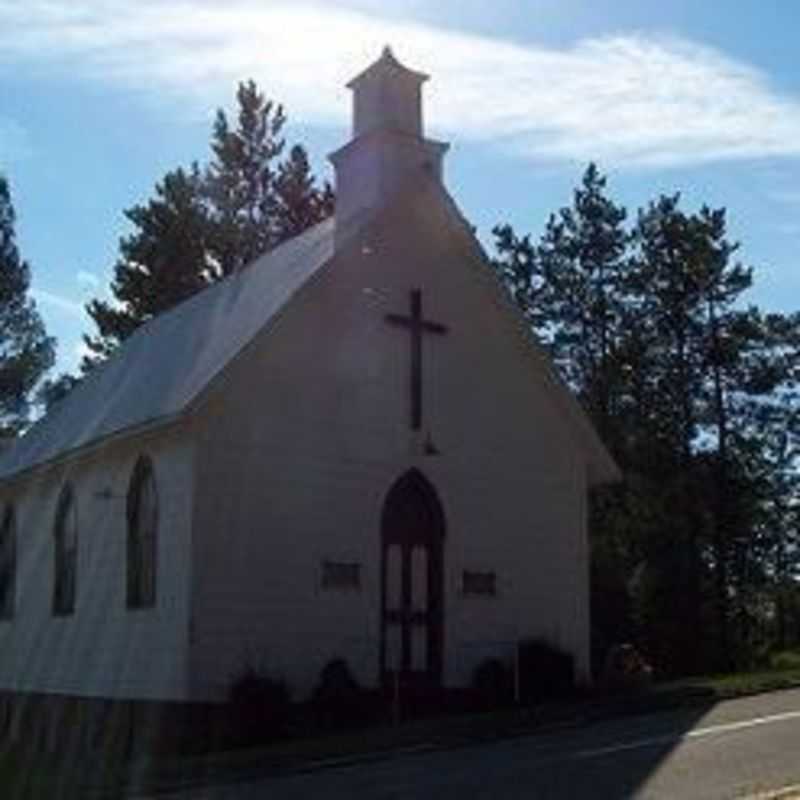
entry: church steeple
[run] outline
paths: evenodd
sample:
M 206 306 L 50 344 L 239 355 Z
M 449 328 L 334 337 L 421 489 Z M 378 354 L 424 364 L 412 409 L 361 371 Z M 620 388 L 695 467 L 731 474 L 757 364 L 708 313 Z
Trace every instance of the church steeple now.
M 447 144 L 423 138 L 422 86 L 429 76 L 405 67 L 395 57 L 387 46 L 379 59 L 346 84 L 353 92 L 352 140 L 330 156 L 336 172 L 336 218 L 338 239 L 355 217 L 385 204 L 392 194 L 418 176 L 429 175 L 441 181 L 443 156 L 448 148 Z
M 385 46 L 380 58 L 346 85 L 354 92 L 353 139 L 375 130 L 388 129 L 418 137 L 423 136 L 421 85 L 429 78 L 425 74 L 408 69 L 395 58 L 389 46 Z

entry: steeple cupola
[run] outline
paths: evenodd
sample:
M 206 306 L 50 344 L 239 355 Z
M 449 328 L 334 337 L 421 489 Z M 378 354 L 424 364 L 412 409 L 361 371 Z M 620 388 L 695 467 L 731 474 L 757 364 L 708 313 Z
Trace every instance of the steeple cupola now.
M 417 137 L 423 136 L 422 113 L 422 84 L 429 78 L 425 74 L 408 69 L 399 63 L 387 45 L 379 59 L 347 84 L 354 94 L 353 122 L 353 139 L 377 130 L 387 129 Z
M 352 140 L 330 156 L 336 172 L 336 204 L 337 238 L 356 217 L 385 203 L 393 193 L 417 176 L 428 175 L 441 181 L 443 156 L 448 148 L 447 144 L 423 138 L 422 86 L 429 76 L 404 67 L 386 46 L 380 58 L 347 84 L 353 92 Z

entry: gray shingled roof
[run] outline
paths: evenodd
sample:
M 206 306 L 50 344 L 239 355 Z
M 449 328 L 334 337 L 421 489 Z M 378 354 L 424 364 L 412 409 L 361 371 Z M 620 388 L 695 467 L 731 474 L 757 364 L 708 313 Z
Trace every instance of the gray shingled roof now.
M 180 413 L 266 325 L 304 283 L 331 259 L 334 246 L 334 222 L 331 218 L 259 258 L 247 268 L 197 294 L 138 329 L 103 366 L 94 371 L 45 417 L 0 455 L 0 480 L 109 436 L 171 418 Z

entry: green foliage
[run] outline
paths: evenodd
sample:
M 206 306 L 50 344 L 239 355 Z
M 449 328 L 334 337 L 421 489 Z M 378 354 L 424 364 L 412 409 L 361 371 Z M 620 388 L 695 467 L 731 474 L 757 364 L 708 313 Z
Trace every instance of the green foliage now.
M 365 690 L 358 684 L 345 660 L 338 658 L 328 662 L 321 671 L 319 682 L 312 695 L 311 704 L 317 724 L 324 729 L 355 727 L 374 720 L 379 716 L 382 707 L 375 695 Z
M 224 111 L 218 110 L 211 138 L 212 159 L 207 167 L 193 166 L 170 171 L 155 187 L 155 197 L 124 212 L 134 231 L 121 239 L 111 287 L 114 300 L 93 299 L 86 308 L 97 327 L 97 335 L 85 338 L 93 356 L 84 361 L 84 370 L 108 356 L 143 323 L 218 280 L 242 268 L 277 245 L 329 216 L 333 211 L 333 193 L 329 185 L 318 188 L 303 146 L 294 145 L 285 158 L 282 131 L 286 118 L 282 108 L 267 100 L 252 80 L 238 85 L 236 125 L 232 125 Z
M 789 600 L 800 577 L 798 434 L 800 417 L 797 392 L 800 315 L 765 313 L 744 303 L 754 272 L 737 261 L 738 245 L 727 238 L 726 210 L 704 207 L 688 213 L 677 194 L 657 198 L 631 218 L 607 196 L 606 179 L 590 164 L 569 206 L 552 215 L 538 243 L 506 226 L 497 226 L 497 271 L 538 337 L 549 347 L 563 378 L 575 390 L 625 475 L 622 484 L 594 491 L 591 507 L 592 581 L 594 665 L 597 669 L 610 645 L 631 639 L 642 644 L 662 675 L 747 666 L 767 635 L 784 642 L 800 634 Z
M 159 313 L 184 300 L 219 276 L 208 253 L 209 226 L 208 213 L 202 197 L 202 180 L 198 165 L 194 165 L 189 171 L 178 169 L 169 173 L 157 184 L 155 197 L 143 205 L 137 205 L 126 211 L 125 215 L 135 228 L 135 232 L 121 239 L 119 244 L 120 256 L 114 268 L 114 279 L 111 285 L 114 302 L 94 298 L 86 307 L 98 329 L 98 336 L 86 338 L 86 343 L 95 355 L 86 365 L 106 357 L 140 325 Z
M 499 659 L 495 658 L 489 658 L 481 662 L 474 670 L 471 684 L 481 708 L 486 710 L 503 707 L 511 704 L 514 699 L 514 684 L 513 673 L 509 666 Z
M 275 230 L 276 244 L 298 235 L 321 220 L 333 214 L 334 208 L 334 194 L 330 185 L 326 183 L 321 190 L 317 190 L 306 152 L 301 146 L 295 145 L 291 149 L 287 158 L 279 165 L 274 187 L 275 195 Z
M 275 218 L 275 161 L 286 145 L 280 135 L 286 119 L 282 107 L 265 100 L 252 80 L 239 85 L 237 93 L 238 113 L 237 126 L 232 129 L 224 111 L 218 110 L 214 126 L 211 145 L 214 157 L 206 172 L 205 192 L 210 202 L 214 233 L 211 251 L 223 275 L 230 274 L 249 263 L 276 243 Z
M 575 676 L 573 656 L 548 642 L 537 639 L 521 641 L 518 646 L 518 661 L 520 692 L 521 701 L 527 704 L 536 703 L 569 696 L 575 691 Z
M 15 239 L 15 215 L 7 179 L 0 174 L 0 436 L 14 434 L 27 423 L 33 389 L 54 362 L 54 340 L 46 335 L 43 323 L 29 294 L 30 282 L 30 267 L 20 256 Z
M 37 390 L 36 395 L 36 401 L 44 410 L 47 414 L 58 403 L 62 400 L 81 382 L 79 377 L 66 373 L 63 373 L 54 379 L 46 379 Z
M 229 693 L 229 707 L 232 714 L 234 729 L 234 736 L 238 744 L 255 744 L 280 738 L 287 733 L 291 712 L 290 694 L 285 680 L 266 675 L 249 666 L 231 685 Z
M 770 658 L 770 667 L 775 670 L 782 671 L 793 671 L 800 672 L 800 651 L 794 650 L 787 650 L 774 653 Z

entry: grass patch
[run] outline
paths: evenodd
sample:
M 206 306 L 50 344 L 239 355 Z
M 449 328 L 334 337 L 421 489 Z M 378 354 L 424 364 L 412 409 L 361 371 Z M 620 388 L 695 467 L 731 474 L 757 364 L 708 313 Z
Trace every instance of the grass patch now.
M 744 672 L 706 676 L 675 681 L 658 685 L 653 691 L 660 692 L 683 689 L 705 690 L 719 700 L 784 689 L 800 687 L 800 651 L 784 651 L 770 656 L 768 665 L 760 669 Z
M 800 669 L 793 672 L 781 672 L 769 671 L 755 672 L 738 675 L 718 676 L 711 679 L 710 684 L 719 698 L 726 698 L 761 693 L 800 686 Z
M 776 670 L 787 671 L 795 671 L 800 672 L 800 651 L 796 650 L 788 650 L 773 654 L 770 659 L 770 667 Z

